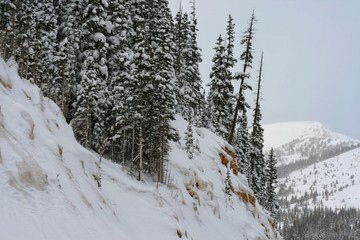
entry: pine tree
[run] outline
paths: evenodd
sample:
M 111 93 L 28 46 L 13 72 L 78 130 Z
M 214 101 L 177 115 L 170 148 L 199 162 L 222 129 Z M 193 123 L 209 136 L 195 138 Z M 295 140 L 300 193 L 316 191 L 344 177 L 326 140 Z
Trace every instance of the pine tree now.
M 224 138 L 228 137 L 228 135 L 231 123 L 233 88 L 231 81 L 228 76 L 231 75 L 227 67 L 227 57 L 225 52 L 225 48 L 221 34 L 217 40 L 215 48 L 215 54 L 213 58 L 213 65 L 212 70 L 210 74 L 211 81 L 209 85 L 209 94 L 208 98 L 210 111 L 210 121 L 214 129 L 215 133 Z
M 201 58 L 200 49 L 197 44 L 197 21 L 195 11 L 195 3 L 194 1 L 190 20 L 188 14 L 182 12 L 182 9 L 178 12 L 175 18 L 174 34 L 175 36 L 175 74 L 176 76 L 175 91 L 178 104 L 177 103 L 176 112 L 182 115 L 188 121 L 191 117 L 194 121 L 195 125 L 200 126 L 201 124 L 201 115 L 204 111 L 205 103 L 204 105 L 205 100 L 202 91 L 201 79 L 199 71 L 199 64 L 202 60 Z
M 201 111 L 202 109 L 201 116 L 201 122 L 200 126 L 206 128 L 210 128 L 210 115 L 211 115 L 210 111 L 209 102 L 207 98 L 205 101 L 205 90 L 203 90 L 203 96 L 204 100 L 202 104 Z
M 236 133 L 234 141 L 234 146 L 237 158 L 237 163 L 239 168 L 239 172 L 243 174 L 247 177 L 249 184 L 250 182 L 251 177 L 250 164 L 250 156 L 251 146 L 249 133 L 248 129 L 247 112 L 246 108 L 242 110 L 242 116 L 239 117 L 239 124 Z
M 167 0 L 152 1 L 149 7 L 150 13 L 149 24 L 150 38 L 148 41 L 151 45 L 150 54 L 151 58 L 152 92 L 149 97 L 147 113 L 146 114 L 146 124 L 147 136 L 146 141 L 152 156 L 148 157 L 152 159 L 149 163 L 158 174 L 158 178 L 159 182 L 163 182 L 163 172 L 164 158 L 160 156 L 167 155 L 168 149 L 168 140 L 174 137 L 174 131 L 170 126 L 170 121 L 174 119 L 174 114 L 175 96 L 173 90 L 173 83 L 175 82 L 174 61 L 172 49 L 174 48 L 174 44 L 172 32 L 173 30 L 173 24 L 171 15 Z
M 236 74 L 235 79 L 239 79 L 240 81 L 239 93 L 238 94 L 232 122 L 229 135 L 228 142 L 230 144 L 232 143 L 234 136 L 237 120 L 238 115 L 240 110 L 244 108 L 244 101 L 242 101 L 243 97 L 244 91 L 251 87 L 246 83 L 246 79 L 250 79 L 250 75 L 248 72 L 249 69 L 252 68 L 253 50 L 252 46 L 254 35 L 254 30 L 255 32 L 254 26 L 256 19 L 253 11 L 250 21 L 249 26 L 245 32 L 243 37 L 240 43 L 246 48 L 241 55 L 239 60 L 243 61 L 243 68 L 241 73 Z
M 56 6 L 58 17 L 58 24 L 59 26 L 57 38 L 58 45 L 56 49 L 56 54 L 54 74 L 56 77 L 53 78 L 51 84 L 52 99 L 59 105 L 67 121 L 69 122 L 74 118 L 75 110 L 73 104 L 76 98 L 76 86 L 80 70 L 80 24 L 82 17 L 81 15 L 82 11 L 82 0 L 64 0 L 58 2 Z
M 226 31 L 226 66 L 229 70 L 234 67 L 237 60 L 235 59 L 233 51 L 234 51 L 235 31 L 234 32 L 235 24 L 233 23 L 233 19 L 231 15 L 229 15 L 228 20 Z M 229 80 L 233 80 L 233 76 L 231 74 L 229 77 Z
M 55 69 L 54 60 L 56 57 L 57 36 L 58 32 L 58 25 L 54 2 L 53 0 L 43 0 L 37 4 L 36 21 L 36 35 L 39 42 L 38 52 L 38 56 L 37 83 L 41 88 L 45 96 L 55 99 L 56 95 L 53 90 L 53 81 Z
M 199 65 L 202 61 L 201 50 L 198 46 L 197 37 L 198 28 L 197 30 L 197 22 L 195 2 L 197 0 L 192 0 L 192 7 L 190 27 L 190 33 L 191 37 L 190 46 L 190 54 L 191 58 L 189 62 L 189 66 L 188 67 L 191 73 L 190 77 L 192 81 L 191 87 L 193 96 L 193 100 L 190 104 L 194 112 L 194 122 L 196 126 L 201 126 L 201 114 L 203 111 L 202 107 L 205 100 L 202 94 L 202 82 L 199 67 Z
M 0 55 L 6 59 L 10 58 L 13 54 L 13 52 L 15 45 L 15 37 L 14 30 L 16 22 L 16 7 L 12 0 L 0 0 Z
M 258 199 L 261 205 L 264 205 L 266 200 L 265 194 L 265 190 L 266 186 L 265 185 L 266 181 L 265 174 L 265 161 L 263 151 L 263 129 L 260 123 L 262 116 L 260 106 L 260 99 L 261 87 L 263 64 L 263 53 L 261 59 L 259 75 L 258 80 L 256 103 L 254 110 L 253 123 L 253 127 L 251 135 L 251 140 L 252 148 L 250 153 L 251 169 L 251 178 L 250 185 Z
M 188 155 L 189 159 L 191 159 L 193 158 L 194 150 L 194 143 L 193 132 L 191 119 L 188 123 L 187 130 L 186 130 L 184 139 L 185 141 L 185 149 Z
M 19 65 L 19 74 L 23 77 L 29 80 L 34 83 L 37 83 L 38 60 L 40 51 L 39 35 L 37 31 L 37 19 L 34 13 L 37 12 L 37 1 L 26 0 L 22 1 L 18 1 L 16 7 L 16 16 L 15 39 L 16 37 L 15 46 L 15 57 Z
M 124 162 L 129 152 L 131 152 L 132 125 L 129 119 L 129 112 L 126 104 L 124 104 L 127 98 L 131 97 L 131 92 L 124 86 L 129 86 L 130 82 L 133 80 L 131 76 L 131 69 L 133 57 L 133 53 L 131 48 L 133 32 L 132 25 L 133 24 L 130 13 L 130 5 L 128 1 L 113 0 L 109 2 L 108 15 L 110 21 L 112 22 L 113 26 L 110 36 L 108 38 L 109 48 L 107 52 L 107 56 L 109 69 L 109 81 L 111 108 L 108 115 L 111 143 L 111 156 L 115 161 Z
M 133 129 L 142 129 L 143 147 L 143 159 L 144 171 L 150 174 L 158 173 L 158 182 L 164 182 L 164 166 L 167 154 L 169 148 L 168 141 L 176 137 L 176 132 L 170 126 L 170 121 L 174 119 L 174 113 L 175 97 L 173 87 L 175 81 L 174 60 L 173 22 L 167 0 L 155 0 L 153 1 L 135 1 L 130 4 L 131 15 L 134 33 L 131 39 L 133 56 L 130 68 L 130 73 L 131 81 L 126 81 L 124 84 L 125 93 L 126 97 L 124 103 L 125 108 L 129 113 L 126 117 L 125 121 L 133 125 Z M 133 141 L 138 142 L 139 133 L 133 132 L 132 137 Z M 138 147 L 133 145 L 132 152 L 139 152 Z
M 266 202 L 265 207 L 271 214 L 271 215 L 275 220 L 279 206 L 276 199 L 276 190 L 275 192 L 277 185 L 277 170 L 276 166 L 277 162 L 274 152 L 273 148 L 271 148 L 268 158 L 266 169 Z
M 99 150 L 107 139 L 107 129 L 105 125 L 105 113 L 108 103 L 106 102 L 107 92 L 107 85 L 106 81 L 108 76 L 106 55 L 108 46 L 106 35 L 108 34 L 105 23 L 106 17 L 105 5 L 101 1 L 90 1 L 85 7 L 82 23 L 80 40 L 82 44 L 80 49 L 82 53 L 81 57 L 82 61 L 80 76 L 80 81 L 77 87 L 77 97 L 75 119 L 76 130 L 75 132 L 80 142 L 89 147 Z
M 190 50 L 190 45 L 191 37 L 189 28 L 190 24 L 187 13 L 182 14 L 182 11 L 179 11 L 176 16 L 175 21 L 176 45 L 175 54 L 176 58 L 175 63 L 175 70 L 176 78 L 175 89 L 177 101 L 176 112 L 180 114 L 187 120 L 193 117 L 192 115 L 194 111 L 190 104 L 194 102 L 194 95 L 192 91 L 192 85 L 191 72 L 189 69 L 189 64 L 191 55 Z
M 231 193 L 232 184 L 231 180 L 229 167 L 227 167 L 226 177 L 225 182 L 225 189 L 226 195 L 227 193 L 230 197 Z

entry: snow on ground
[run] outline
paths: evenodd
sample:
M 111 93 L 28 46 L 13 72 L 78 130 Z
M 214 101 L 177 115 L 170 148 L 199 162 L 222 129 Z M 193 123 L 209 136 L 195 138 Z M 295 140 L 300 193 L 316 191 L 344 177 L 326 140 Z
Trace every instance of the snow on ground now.
M 186 239 L 200 240 L 237 239 L 277 239 L 266 214 L 257 204 L 255 208 L 250 203 L 243 203 L 236 195 L 228 196 L 224 193 L 226 169 L 219 161 L 219 154 L 226 143 L 206 129 L 195 129 L 194 134 L 199 143 L 200 151 L 190 161 L 183 149 L 183 143 L 172 143 L 168 166 L 170 183 L 158 187 L 152 182 L 139 182 L 126 174 L 122 167 L 105 159 L 99 165 L 99 156 L 77 144 L 71 128 L 67 124 L 59 108 L 51 101 L 43 96 L 37 87 L 18 77 L 15 63 L 11 68 L 0 58 L 0 220 L 0 240 L 43 240 L 47 239 L 64 240 L 80 239 L 95 240 L 103 239 L 110 240 L 114 239 L 135 240 L 152 239 L 157 240 Z M 242 176 L 238 177 L 231 175 L 234 188 L 238 191 L 251 192 Z M 173 122 L 183 138 L 187 123 L 179 117 Z M 101 188 L 98 187 L 95 177 L 101 176 Z
M 293 196 L 300 197 L 305 196 L 305 191 L 309 194 L 312 192 L 318 192 L 316 199 L 312 198 L 308 199 L 309 206 L 318 205 L 322 202 L 325 206 L 333 208 L 348 207 L 360 208 L 360 175 L 358 174 L 360 169 L 360 148 L 356 148 L 343 154 L 312 165 L 299 171 L 296 171 L 280 181 L 282 182 L 286 181 L 288 188 L 290 185 L 294 192 L 286 197 L 289 201 Z

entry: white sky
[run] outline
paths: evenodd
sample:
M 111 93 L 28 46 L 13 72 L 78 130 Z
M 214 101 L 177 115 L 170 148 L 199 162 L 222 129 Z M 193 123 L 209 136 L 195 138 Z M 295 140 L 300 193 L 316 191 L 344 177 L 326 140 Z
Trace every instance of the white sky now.
M 209 82 L 209 73 L 212 65 L 213 49 L 218 34 L 224 35 L 228 14 L 233 16 L 236 26 L 236 57 L 238 58 L 242 49 L 239 44 L 242 33 L 245 29 L 253 9 L 259 21 L 256 25 L 256 38 L 254 43 L 255 55 L 250 83 L 255 83 L 261 51 L 264 50 L 264 79 L 262 108 L 263 116 L 263 123 L 268 123 L 286 121 L 302 121 L 313 120 L 322 122 L 329 128 L 360 140 L 360 77 L 360 0 L 354 0 L 211 0 L 196 0 L 199 34 L 199 45 L 202 49 L 203 61 L 200 67 L 204 84 Z M 168 0 L 174 13 L 179 9 L 180 0 Z M 188 0 L 183 0 L 184 10 L 189 10 L 190 5 Z M 241 66 L 238 64 L 235 71 L 239 71 Z

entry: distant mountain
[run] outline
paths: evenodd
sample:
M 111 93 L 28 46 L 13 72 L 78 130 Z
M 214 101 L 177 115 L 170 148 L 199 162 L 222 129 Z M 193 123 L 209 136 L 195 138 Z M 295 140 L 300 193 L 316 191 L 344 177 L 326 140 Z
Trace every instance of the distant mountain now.
M 300 240 L 316 240 L 320 239 L 337 240 L 347 240 L 360 239 L 360 190 L 360 148 L 359 141 L 334 132 L 327 129 L 319 122 L 289 122 L 264 125 L 265 147 L 268 151 L 273 146 L 279 160 L 279 181 L 278 196 L 280 208 L 278 215 L 278 227 L 285 239 Z
M 288 122 L 264 125 L 264 135 L 266 149 L 273 147 L 279 159 L 278 169 L 279 173 L 279 189 L 278 196 L 283 206 L 305 206 L 312 207 L 322 204 L 329 207 L 335 208 L 352 206 L 360 208 L 360 192 L 355 190 L 360 188 L 360 145 L 360 141 L 345 136 L 326 129 L 320 122 Z

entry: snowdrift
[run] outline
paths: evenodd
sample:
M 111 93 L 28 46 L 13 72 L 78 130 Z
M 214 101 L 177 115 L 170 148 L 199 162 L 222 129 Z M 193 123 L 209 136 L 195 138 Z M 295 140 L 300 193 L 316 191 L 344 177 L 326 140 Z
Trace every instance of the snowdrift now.
M 271 223 L 271 219 L 258 204 L 241 200 L 240 193 L 252 195 L 252 191 L 247 186 L 244 177 L 231 174 L 231 179 L 235 194 L 229 196 L 225 192 L 226 167 L 221 163 L 219 154 L 228 155 L 223 149 L 227 146 L 225 142 L 208 130 L 195 128 L 194 137 L 198 140 L 200 151 L 190 160 L 183 148 L 184 142 L 177 143 L 173 142 L 168 164 L 168 184 L 158 186 L 152 182 L 140 182 L 128 175 L 121 166 L 105 159 L 100 162 L 97 154 L 82 147 L 75 139 L 72 129 L 66 122 L 58 106 L 43 96 L 39 88 L 18 76 L 16 64 L 12 62 L 6 63 L 0 58 L 0 222 L 0 240 L 84 239 L 91 240 L 107 239 L 140 240 L 149 239 L 160 240 L 183 239 L 203 240 L 250 239 L 280 239 Z M 182 118 L 178 117 L 173 123 L 183 139 L 187 124 Z M 101 188 L 96 182 L 101 176 Z

